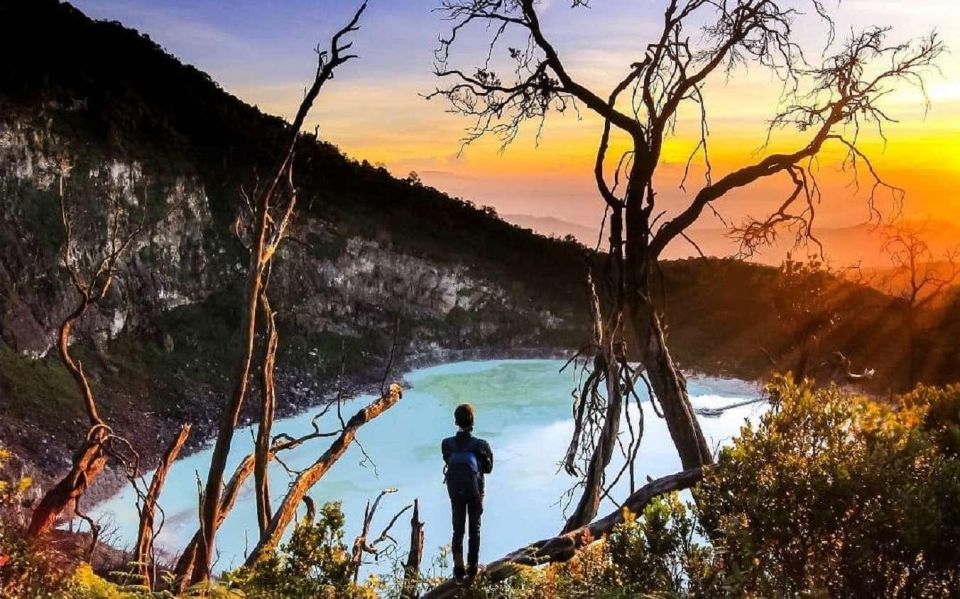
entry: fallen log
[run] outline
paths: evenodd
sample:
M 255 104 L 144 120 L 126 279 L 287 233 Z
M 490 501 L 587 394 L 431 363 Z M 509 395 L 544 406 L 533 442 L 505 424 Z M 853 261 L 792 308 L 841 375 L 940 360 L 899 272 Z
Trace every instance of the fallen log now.
M 519 571 L 516 566 L 536 566 L 554 562 L 562 562 L 571 559 L 577 551 L 608 534 L 619 524 L 623 522 L 623 509 L 628 509 L 633 513 L 640 513 L 651 500 L 658 496 L 675 491 L 691 488 L 703 478 L 702 468 L 693 468 L 657 479 L 645 485 L 629 496 L 623 504 L 623 508 L 612 513 L 589 524 L 552 538 L 537 541 L 514 551 L 486 566 L 483 576 L 489 581 L 496 583 L 511 577 Z M 453 579 L 449 579 L 422 595 L 422 599 L 451 599 L 458 596 L 462 589 Z

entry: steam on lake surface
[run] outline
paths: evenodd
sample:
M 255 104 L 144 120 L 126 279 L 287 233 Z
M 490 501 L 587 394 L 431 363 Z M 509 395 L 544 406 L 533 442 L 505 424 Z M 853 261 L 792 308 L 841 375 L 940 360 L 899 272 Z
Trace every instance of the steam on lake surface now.
M 413 371 L 404 377 L 412 386 L 397 405 L 360 429 L 358 438 L 373 464 L 368 463 L 355 443 L 311 492 L 318 505 L 328 501 L 342 501 L 348 545 L 357 534 L 366 501 L 390 486 L 398 490 L 384 499 L 371 531 L 377 534 L 395 512 L 418 497 L 422 519 L 425 523 L 425 565 L 450 541 L 451 525 L 439 451 L 441 439 L 455 432 L 451 414 L 456 405 L 469 401 L 477 410 L 475 435 L 489 440 L 495 455 L 495 467 L 487 479 L 480 561 L 490 561 L 526 543 L 558 533 L 563 524 L 561 499 L 573 480 L 557 469 L 572 433 L 571 392 L 577 380 L 571 368 L 560 374 L 561 360 L 489 360 L 452 363 Z M 158 553 L 175 556 L 197 529 L 197 473 L 205 477 L 211 453 L 207 448 L 174 463 L 159 501 L 166 518 L 156 542 Z M 252 476 L 230 515 L 217 534 L 218 572 L 239 565 L 255 543 L 257 532 Z M 643 404 L 645 428 L 637 466 L 637 483 L 680 470 L 680 463 L 665 425 L 645 400 Z M 757 396 L 755 385 L 731 379 L 691 377 L 688 384 L 695 407 L 718 407 Z M 94 517 L 107 518 L 115 529 L 114 543 L 131 545 L 136 536 L 137 516 L 134 491 L 128 488 L 90 510 Z M 763 411 L 762 403 L 727 410 L 721 417 L 699 419 L 711 447 L 730 442 L 747 418 L 754 419 Z M 327 448 L 331 439 L 318 439 L 283 454 L 283 461 L 294 470 L 307 466 Z M 274 432 L 298 436 L 312 431 L 311 421 L 317 409 L 276 422 Z M 242 457 L 253 450 L 251 429 L 237 430 L 227 471 L 229 476 Z M 272 463 L 270 475 L 275 507 L 284 492 L 289 477 L 279 464 Z M 404 553 L 409 535 L 409 516 L 403 516 L 392 529 Z M 346 419 L 372 397 L 361 397 L 342 406 Z M 333 409 L 321 421 L 320 430 L 336 430 L 339 426 Z M 625 476 L 616 496 L 625 496 L 630 490 Z M 608 503 L 600 509 L 604 514 L 616 507 Z

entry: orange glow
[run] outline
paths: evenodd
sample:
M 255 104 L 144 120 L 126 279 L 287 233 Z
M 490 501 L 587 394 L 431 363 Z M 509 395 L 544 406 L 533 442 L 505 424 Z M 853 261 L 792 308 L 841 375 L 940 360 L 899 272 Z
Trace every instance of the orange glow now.
M 339 81 L 326 92 L 308 129 L 319 123 L 322 134 L 351 156 L 385 164 L 398 177 L 417 170 L 425 183 L 510 215 L 548 216 L 594 228 L 603 211 L 591 177 L 601 122 L 588 111 L 550 116 L 539 141 L 535 138 L 536 123 L 531 123 L 503 153 L 496 139 L 483 139 L 458 154 L 464 129 L 472 123 L 467 118 L 446 113 L 442 101 L 426 101 L 419 95 L 437 85 L 426 66 L 391 80 Z M 940 32 L 950 51 L 940 63 L 943 75 L 931 74 L 927 89 L 933 109 L 925 116 L 922 97 L 912 88 L 899 89 L 885 99 L 885 110 L 900 122 L 885 124 L 886 145 L 873 130 L 864 131 L 860 144 L 884 179 L 908 193 L 902 216 L 917 220 L 934 219 L 960 224 L 960 203 L 954 190 L 960 188 L 960 48 L 960 29 Z M 713 81 L 707 88 L 711 160 L 715 177 L 758 159 L 767 121 L 777 110 L 779 84 L 758 68 L 729 82 Z M 951 2 L 935 0 L 909 6 L 878 0 L 852 0 L 837 7 L 837 32 L 872 24 L 895 23 L 894 38 L 900 40 L 921 36 L 951 13 L 960 15 L 960 10 Z M 870 174 L 862 170 L 860 194 L 851 187 L 851 175 L 838 170 L 845 150 L 837 144 L 824 150 L 817 165 L 824 198 L 817 215 L 821 227 L 847 227 L 869 218 L 864 202 Z M 695 159 L 685 194 L 678 187 L 686 160 L 696 144 L 699 124 L 697 111 L 689 107 L 680 113 L 676 134 L 665 143 L 658 179 L 659 195 L 666 209 L 678 209 L 703 180 L 703 157 Z M 758 216 L 784 197 L 790 181 L 782 176 L 725 197 L 716 207 L 734 222 L 749 214 Z M 578 75 L 601 93 L 634 58 L 629 53 L 595 52 L 586 57 L 581 51 L 566 55 Z M 237 95 L 259 103 L 266 111 L 282 113 L 299 93 L 298 88 L 236 89 Z M 765 151 L 790 150 L 803 145 L 807 138 L 801 133 L 779 132 Z M 609 155 L 616 156 L 625 149 L 624 139 L 615 139 Z M 718 228 L 718 221 L 706 217 L 697 227 Z

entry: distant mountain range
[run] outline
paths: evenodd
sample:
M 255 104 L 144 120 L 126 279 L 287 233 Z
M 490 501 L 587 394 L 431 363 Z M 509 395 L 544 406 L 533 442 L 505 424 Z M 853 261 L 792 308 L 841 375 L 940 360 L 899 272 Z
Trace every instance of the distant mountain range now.
M 823 254 L 832 266 L 839 268 L 857 264 L 867 268 L 880 269 L 891 265 L 883 249 L 884 241 L 891 225 L 859 224 L 851 226 L 815 228 L 815 234 L 822 246 Z M 692 228 L 688 235 L 698 248 L 682 238 L 667 247 L 665 259 L 678 259 L 698 256 L 701 251 L 707 256 L 726 257 L 737 255 L 738 245 L 725 228 Z M 548 236 L 563 238 L 569 235 L 591 248 L 597 245 L 599 226 L 589 226 L 556 218 L 523 214 L 500 215 L 506 221 Z M 902 221 L 896 225 L 920 230 L 935 259 L 939 259 L 952 249 L 960 247 L 960 224 L 940 220 L 922 221 Z M 790 254 L 795 258 L 803 258 L 809 255 L 819 255 L 820 249 L 814 242 L 799 248 L 794 247 L 792 234 L 785 231 L 778 243 L 749 258 L 750 261 L 777 266 Z
M 572 236 L 581 243 L 589 247 L 596 247 L 599 232 L 598 228 L 578 224 L 550 216 L 537 216 L 524 214 L 499 215 L 504 220 L 519 227 L 530 230 L 551 237 L 562 238 Z

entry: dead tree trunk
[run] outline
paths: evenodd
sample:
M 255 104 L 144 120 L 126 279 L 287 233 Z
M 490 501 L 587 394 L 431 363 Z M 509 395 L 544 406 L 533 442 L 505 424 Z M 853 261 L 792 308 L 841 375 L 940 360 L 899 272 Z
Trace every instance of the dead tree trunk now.
M 217 525 L 219 527 L 232 509 L 238 497 L 243 484 L 253 472 L 255 460 L 254 455 L 250 454 L 242 460 L 225 486 L 222 493 Z M 178 592 L 183 593 L 188 586 L 197 563 L 198 549 L 202 542 L 203 536 L 201 530 L 197 530 L 185 547 L 180 556 L 174 569 L 178 583 Z
M 641 327 L 640 343 L 641 361 L 654 394 L 661 405 L 668 430 L 677 449 L 683 468 L 687 469 L 713 464 L 713 457 L 690 402 L 685 380 L 673 361 L 665 341 L 660 319 L 652 305 L 632 307 L 632 320 Z
M 256 313 L 263 280 L 263 260 L 266 241 L 269 203 L 270 195 L 264 194 L 257 203 L 256 212 L 255 240 L 250 255 L 245 295 L 246 301 L 241 327 L 244 334 L 244 352 L 238 367 L 233 390 L 220 424 L 211 458 L 211 462 L 203 494 L 204 500 L 202 508 L 202 528 L 205 534 L 198 548 L 199 568 L 195 567 L 193 574 L 195 582 L 206 579 L 212 564 L 214 543 L 219 521 L 219 511 L 222 481 L 234 433 L 247 391 L 256 337 Z
M 395 541 L 389 532 L 401 515 L 413 506 L 407 505 L 394 515 L 376 539 L 370 541 L 370 528 L 380 503 L 385 495 L 396 492 L 397 488 L 389 488 L 382 491 L 377 497 L 372 504 L 368 501 L 365 510 L 361 531 L 354 541 L 351 557 L 352 578 L 355 584 L 358 582 L 360 570 L 363 564 L 364 555 L 368 554 L 377 557 L 380 552 L 380 545 L 388 541 L 395 545 Z M 305 496 L 305 501 L 309 498 Z
M 60 514 L 76 502 L 103 469 L 108 458 L 105 445 L 110 433 L 109 429 L 99 415 L 93 393 L 81 364 L 72 357 L 69 346 L 72 328 L 93 301 L 87 288 L 78 287 L 81 298 L 73 312 L 64 320 L 59 329 L 58 346 L 61 360 L 76 383 L 81 392 L 91 427 L 81 448 L 74 455 L 71 471 L 45 495 L 33 512 L 28 530 L 28 535 L 35 538 L 51 530 Z
M 346 424 L 340 435 L 325 452 L 310 466 L 301 472 L 294 481 L 270 522 L 268 527 L 245 562 L 245 566 L 250 567 L 274 551 L 280 539 L 294 517 L 296 507 L 309 490 L 323 477 L 330 468 L 345 452 L 354 439 L 360 427 L 372 420 L 397 403 L 402 398 L 402 388 L 397 384 L 391 384 L 388 392 L 356 413 Z
M 267 339 L 261 375 L 261 388 L 262 400 L 260 420 L 256 437 L 254 474 L 255 478 L 255 490 L 258 524 L 261 535 L 265 531 L 272 515 L 269 492 L 268 465 L 271 440 L 271 433 L 275 412 L 275 359 L 279 340 L 275 322 L 275 315 L 271 308 L 266 289 L 261 293 L 261 304 L 266 325 Z
M 623 509 L 619 509 L 587 525 L 552 538 L 537 541 L 512 552 L 488 565 L 485 572 L 485 579 L 492 583 L 500 582 L 516 574 L 518 570 L 514 565 L 537 566 L 552 562 L 564 562 L 575 556 L 577 551 L 609 534 L 616 526 L 624 521 Z M 627 498 L 622 507 L 638 515 L 651 500 L 660 495 L 693 487 L 703 478 L 702 468 L 694 468 L 657 479 L 643 486 Z M 445 599 L 457 597 L 462 590 L 452 579 L 444 582 L 423 595 L 422 599 Z
M 269 183 L 257 197 L 250 255 L 245 293 L 245 304 L 241 329 L 244 334 L 244 353 L 239 362 L 233 390 L 221 420 L 203 493 L 203 504 L 201 508 L 201 528 L 204 532 L 192 574 L 193 582 L 207 580 L 212 564 L 217 529 L 221 519 L 219 515 L 221 490 L 226 464 L 242 406 L 246 397 L 255 344 L 257 321 L 257 309 L 263 289 L 265 272 L 279 244 L 282 240 L 296 202 L 296 195 L 292 182 L 292 162 L 297 140 L 307 114 L 324 84 L 331 79 L 335 68 L 356 56 L 346 53 L 352 44 L 341 44 L 341 37 L 356 30 L 359 19 L 366 7 L 364 2 L 348 24 L 333 36 L 329 51 L 318 52 L 318 66 L 312 86 L 307 92 L 290 127 L 290 137 Z M 274 196 L 285 177 L 290 186 L 290 198 L 279 214 L 270 214 L 274 208 Z
M 30 538 L 38 538 L 50 531 L 56 523 L 59 516 L 70 506 L 74 506 L 92 482 L 105 467 L 108 457 L 105 445 L 109 436 L 109 428 L 101 424 L 91 428 L 83 445 L 74 455 L 70 472 L 43 496 L 41 501 L 33 511 L 27 533 Z
M 653 392 L 662 407 L 663 415 L 684 469 L 689 469 L 713 463 L 713 459 L 690 402 L 685 382 L 669 352 L 651 281 L 657 270 L 657 254 L 649 247 L 652 235 L 651 210 L 655 202 L 651 178 L 656 165 L 648 154 L 638 151 L 630 176 L 626 199 L 625 284 L 625 313 L 637 343 L 641 361 Z
M 423 556 L 424 534 L 424 523 L 419 520 L 419 501 L 415 498 L 411 520 L 411 527 L 410 548 L 404 568 L 404 576 L 400 599 L 416 599 L 418 595 L 418 589 L 420 578 L 420 569 Z
M 153 590 L 156 581 L 155 577 L 153 547 L 155 530 L 154 526 L 157 503 L 168 472 L 188 438 L 191 428 L 191 424 L 184 424 L 179 432 L 162 457 L 159 465 L 154 474 L 140 510 L 140 517 L 137 538 L 135 546 L 134 555 L 138 570 L 147 588 Z
M 233 474 L 223 489 L 219 514 L 218 527 L 222 524 L 232 509 L 243 485 L 254 471 L 255 467 L 255 454 L 247 454 L 237 466 Z M 202 539 L 202 530 L 197 530 L 183 550 L 174 570 L 177 576 L 179 592 L 183 593 L 189 584 L 196 561 L 198 547 Z M 340 432 L 324 433 L 319 430 L 317 420 L 330 408 L 326 408 L 314 420 L 314 431 L 297 438 L 291 438 L 285 435 L 279 435 L 274 441 L 267 456 L 268 462 L 273 460 L 279 452 L 296 448 L 308 441 L 320 438 L 333 437 Z M 305 502 L 310 498 L 304 497 Z
M 619 433 L 621 416 L 623 409 L 623 397 L 620 385 L 621 376 L 619 363 L 609 347 L 605 347 L 603 351 L 605 355 L 607 406 L 604 416 L 602 429 L 589 463 L 584 482 L 583 492 L 574 513 L 569 517 L 563 529 L 564 533 L 578 528 L 589 522 L 597 514 L 602 498 L 606 468 L 612 459 Z
M 475 119 L 464 140 L 467 145 L 490 133 L 508 146 L 528 120 L 542 123 L 551 112 L 563 112 L 573 105 L 585 107 L 605 121 L 593 173 L 614 229 L 622 228 L 623 236 L 611 236 L 610 258 L 626 255 L 620 271 L 626 280 L 614 309 L 624 311 L 653 392 L 662 407 L 684 468 L 710 463 L 713 459 L 693 412 L 683 379 L 668 352 L 658 304 L 651 294 L 650 279 L 667 247 L 686 233 L 706 212 L 731 193 L 774 177 L 788 177 L 793 184 L 786 199 L 768 203 L 767 216 L 733 228 L 747 253 L 775 240 L 784 227 L 797 230 L 797 242 L 810 239 L 819 193 L 812 167 L 826 142 L 845 147 L 844 166 L 866 164 L 874 183 L 868 205 L 876 209 L 876 189 L 885 188 L 901 201 L 902 191 L 883 182 L 854 137 L 844 136 L 845 128 L 864 121 L 882 122 L 883 85 L 906 80 L 922 88 L 926 69 L 933 67 L 946 48 L 935 35 L 909 45 L 886 44 L 887 29 L 872 28 L 853 36 L 818 68 L 805 64 L 794 38 L 795 7 L 771 0 L 735 2 L 668 2 L 663 14 L 663 28 L 646 44 L 643 59 L 631 63 L 607 95 L 590 88 L 575 77 L 541 25 L 541 3 L 534 0 L 504 2 L 442 1 L 439 11 L 452 24 L 437 46 L 436 76 L 446 82 L 426 97 L 444 97 L 452 111 Z M 785 108 L 770 121 L 770 131 L 793 126 L 805 137 L 793 151 L 771 153 L 715 179 L 708 152 L 709 130 L 703 87 L 732 63 L 759 64 L 798 84 L 803 78 L 810 88 L 803 94 L 795 87 Z M 656 187 L 666 139 L 673 135 L 682 105 L 699 107 L 700 135 L 680 183 L 685 186 L 690 165 L 701 155 L 705 164 L 702 187 L 679 206 L 658 202 Z M 462 30 L 483 25 L 492 34 L 486 39 L 489 56 L 502 52 L 502 36 L 514 34 L 527 41 L 524 52 L 509 51 L 515 67 L 490 77 L 489 60 L 474 66 L 455 65 L 452 51 L 463 43 Z M 691 46 L 684 34 L 691 22 L 708 23 L 709 39 Z M 625 150 L 608 164 L 607 155 L 612 129 L 628 142 Z M 864 65 L 871 62 L 891 63 L 876 77 Z M 830 22 L 821 2 L 813 1 L 816 14 Z M 586 1 L 573 1 L 573 7 L 585 7 Z
M 595 287 L 592 276 L 588 273 L 591 313 L 594 323 L 594 344 L 597 354 L 594 360 L 593 370 L 580 392 L 579 406 L 575 415 L 575 430 L 565 459 L 567 472 L 573 476 L 579 473 L 575 463 L 585 421 L 593 416 L 589 413 L 596 409 L 593 405 L 599 397 L 597 389 L 602 378 L 607 405 L 586 471 L 583 475 L 583 490 L 575 510 L 568 519 L 562 532 L 573 530 L 591 521 L 597 514 L 604 493 L 605 471 L 611 460 L 617 442 L 624 402 L 622 382 L 621 360 L 625 351 L 623 336 L 623 244 L 622 209 L 613 202 L 610 229 L 610 252 L 607 268 L 607 281 L 610 291 L 610 309 L 606 317 Z M 586 443 L 592 439 L 582 439 Z
M 114 435 L 99 413 L 93 393 L 81 363 L 73 357 L 70 351 L 70 340 L 73 327 L 91 306 L 103 300 L 111 287 L 119 259 L 143 228 L 142 223 L 126 234 L 121 234 L 121 209 L 116 207 L 105 254 L 99 261 L 88 279 L 81 272 L 81 268 L 74 259 L 72 224 L 64 192 L 64 172 L 68 169 L 62 166 L 59 181 L 59 195 L 64 238 L 61 254 L 64 266 L 68 272 L 73 286 L 79 297 L 76 307 L 61 323 L 58 333 L 58 348 L 61 360 L 80 390 L 90 426 L 83 444 L 74 455 L 71 471 L 48 492 L 34 510 L 27 532 L 29 537 L 36 538 L 50 531 L 60 515 L 71 506 L 75 508 L 81 496 L 105 467 L 109 454 L 108 443 Z

